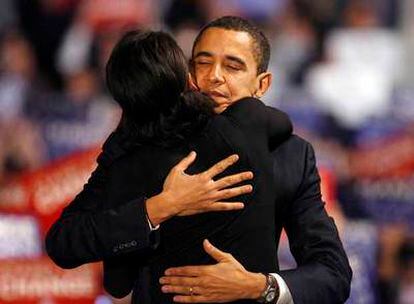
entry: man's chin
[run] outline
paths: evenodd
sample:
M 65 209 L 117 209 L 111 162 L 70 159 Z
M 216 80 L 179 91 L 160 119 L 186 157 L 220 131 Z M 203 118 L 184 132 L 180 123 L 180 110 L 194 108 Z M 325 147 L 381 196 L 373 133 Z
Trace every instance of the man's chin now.
M 232 100 L 226 97 L 211 95 L 208 96 L 212 99 L 213 99 L 216 104 L 216 106 L 214 109 L 214 111 L 218 114 L 219 114 L 226 110 L 228 106 L 230 106 L 233 102 Z
M 226 110 L 229 105 L 230 104 L 221 104 L 223 105 L 218 105 L 218 106 L 214 108 L 214 112 L 217 114 L 219 114 Z

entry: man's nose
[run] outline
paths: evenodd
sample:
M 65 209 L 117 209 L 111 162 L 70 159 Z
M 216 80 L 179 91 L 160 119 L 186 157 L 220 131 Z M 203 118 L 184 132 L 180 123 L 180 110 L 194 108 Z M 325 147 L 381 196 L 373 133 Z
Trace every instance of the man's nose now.
M 223 83 L 225 80 L 224 76 L 222 72 L 222 69 L 220 64 L 214 64 L 211 69 L 209 75 L 209 80 L 214 83 Z

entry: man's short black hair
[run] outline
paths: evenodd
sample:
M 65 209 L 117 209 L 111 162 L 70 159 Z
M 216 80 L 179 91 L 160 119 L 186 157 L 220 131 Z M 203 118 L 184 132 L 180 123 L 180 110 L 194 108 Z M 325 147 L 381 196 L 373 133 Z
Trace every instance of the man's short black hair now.
M 194 42 L 192 50 L 192 56 L 194 56 L 194 51 L 195 47 L 201 38 L 203 34 L 207 29 L 212 28 L 218 28 L 248 33 L 252 37 L 253 41 L 253 53 L 255 60 L 257 64 L 257 73 L 259 74 L 267 71 L 270 58 L 270 48 L 269 41 L 261 30 L 256 26 L 247 20 L 237 16 L 224 16 L 219 18 L 212 21 L 203 27 L 197 36 Z

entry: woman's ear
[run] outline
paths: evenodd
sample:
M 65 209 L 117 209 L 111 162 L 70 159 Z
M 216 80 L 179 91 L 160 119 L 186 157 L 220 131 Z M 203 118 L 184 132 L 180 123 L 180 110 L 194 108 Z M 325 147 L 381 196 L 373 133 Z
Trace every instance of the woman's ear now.
M 262 97 L 266 92 L 269 88 L 272 82 L 272 78 L 273 76 L 271 72 L 264 72 L 257 76 L 257 88 L 255 93 L 254 96 L 258 98 Z
M 194 79 L 192 74 L 190 73 L 188 73 L 188 88 L 191 90 L 195 91 L 199 91 L 199 89 Z

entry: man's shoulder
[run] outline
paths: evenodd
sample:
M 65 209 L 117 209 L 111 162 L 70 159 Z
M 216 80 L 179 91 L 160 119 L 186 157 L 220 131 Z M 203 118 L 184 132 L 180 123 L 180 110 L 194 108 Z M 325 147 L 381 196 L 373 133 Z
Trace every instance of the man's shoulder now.
M 295 134 L 292 134 L 282 143 L 275 149 L 274 149 L 272 153 L 275 160 L 283 160 L 286 158 L 293 159 L 297 162 L 305 159 L 308 153 L 313 153 L 313 149 L 310 143 L 301 137 Z
M 311 144 L 299 136 L 293 134 L 272 152 L 273 160 L 273 170 L 276 184 L 278 185 L 278 196 L 287 201 L 291 201 L 295 197 L 301 186 L 308 177 L 309 179 L 308 172 L 311 172 L 310 166 L 315 167 L 314 158 L 314 153 Z M 309 160 L 313 160 L 310 164 Z

